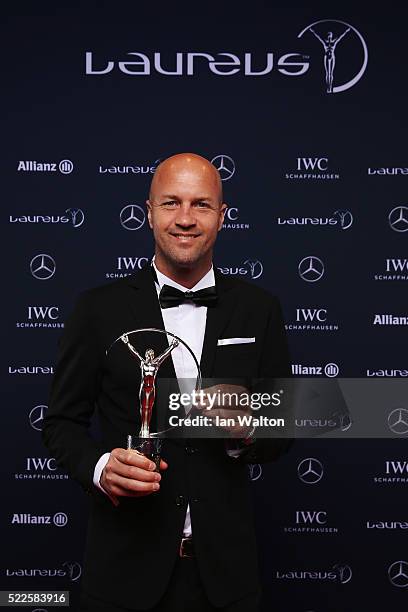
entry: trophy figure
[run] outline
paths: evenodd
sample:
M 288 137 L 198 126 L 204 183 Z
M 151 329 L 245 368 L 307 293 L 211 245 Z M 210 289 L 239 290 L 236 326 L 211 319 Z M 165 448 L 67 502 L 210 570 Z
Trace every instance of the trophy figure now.
M 106 355 L 119 340 L 125 345 L 133 358 L 137 359 L 140 366 L 141 380 L 139 392 L 139 401 L 141 424 L 139 435 L 128 434 L 127 439 L 127 449 L 136 451 L 146 456 L 156 464 L 156 471 L 159 471 L 160 459 L 163 438 L 171 428 L 158 432 L 150 432 L 150 425 L 156 394 L 156 376 L 161 365 L 170 355 L 173 350 L 181 344 L 188 350 L 194 361 L 197 369 L 197 377 L 195 385 L 195 391 L 201 390 L 201 370 L 197 359 L 190 347 L 180 338 L 170 332 L 154 328 L 141 328 L 124 333 L 115 340 L 106 352 Z M 146 348 L 144 358 L 130 341 L 128 337 L 141 332 L 155 332 L 170 336 L 172 340 L 167 348 L 157 356 L 152 348 Z
M 160 355 L 156 357 L 153 349 L 150 348 L 146 350 L 144 359 L 130 342 L 127 334 L 122 334 L 121 339 L 134 356 L 139 360 L 141 371 L 141 382 L 139 395 L 141 422 L 141 428 L 139 434 L 141 438 L 150 438 L 150 422 L 156 393 L 155 384 L 156 375 L 160 366 L 173 350 L 179 345 L 179 341 L 174 337 L 169 347 Z

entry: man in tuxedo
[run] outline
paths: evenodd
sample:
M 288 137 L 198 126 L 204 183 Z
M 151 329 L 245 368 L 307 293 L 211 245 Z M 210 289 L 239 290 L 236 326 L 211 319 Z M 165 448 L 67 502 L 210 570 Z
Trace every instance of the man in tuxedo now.
M 43 429 L 43 439 L 50 452 L 90 496 L 90 513 L 85 552 L 81 611 L 123 612 L 127 610 L 255 612 L 259 596 L 257 557 L 247 464 L 275 460 L 288 446 L 286 439 L 257 439 L 253 430 L 226 427 L 226 436 L 233 434 L 234 439 L 169 438 L 164 441 L 159 473 L 151 460 L 123 447 L 127 434 L 139 432 L 140 418 L 136 405 L 140 387 L 140 369 L 123 344 L 114 340 L 130 330 L 152 327 L 172 332 L 188 344 L 200 362 L 203 378 L 242 380 L 291 376 L 284 328 L 278 299 L 255 285 L 220 274 L 212 265 L 213 249 L 227 206 L 223 201 L 220 175 L 211 163 L 196 154 L 178 154 L 160 163 L 154 176 L 147 205 L 149 223 L 155 237 L 155 254 L 152 265 L 129 277 L 82 294 L 63 334 L 48 410 Z M 193 379 L 197 373 L 192 357 L 181 343 L 160 366 L 157 379 Z M 140 354 L 149 346 L 158 355 L 168 347 L 166 334 L 135 334 L 133 340 L 140 339 Z M 100 440 L 90 437 L 89 422 L 96 409 L 101 429 Z M 163 414 L 154 408 L 150 431 L 158 431 L 163 425 Z

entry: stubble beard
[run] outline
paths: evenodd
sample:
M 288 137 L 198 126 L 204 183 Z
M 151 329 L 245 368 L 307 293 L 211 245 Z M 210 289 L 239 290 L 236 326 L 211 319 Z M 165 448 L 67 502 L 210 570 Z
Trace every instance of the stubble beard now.
M 192 269 L 205 260 L 212 251 L 211 247 L 201 251 L 188 251 L 184 252 L 180 249 L 170 247 L 166 244 L 164 249 L 162 245 L 157 244 L 156 248 L 160 257 L 176 269 Z

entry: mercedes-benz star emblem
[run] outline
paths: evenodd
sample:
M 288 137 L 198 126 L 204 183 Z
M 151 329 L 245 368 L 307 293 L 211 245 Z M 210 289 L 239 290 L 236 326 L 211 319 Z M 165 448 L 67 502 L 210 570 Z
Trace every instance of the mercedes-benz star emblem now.
M 220 174 L 222 182 L 231 179 L 235 172 L 235 163 L 232 158 L 226 155 L 222 154 L 223 155 L 218 155 L 213 158 L 211 162 L 216 168 Z
M 29 414 L 29 420 L 31 427 L 37 431 L 41 431 L 43 423 L 44 416 L 47 409 L 47 405 L 38 405 L 31 410 Z
M 54 259 L 50 255 L 44 254 L 41 254 L 34 256 L 30 263 L 30 267 L 31 273 L 33 277 L 39 280 L 46 280 L 51 278 L 55 274 L 56 268 L 56 264 Z
M 389 428 L 392 432 L 396 434 L 401 435 L 408 433 L 408 410 L 403 408 L 396 408 L 389 413 L 388 418 L 388 424 Z
M 306 458 L 299 463 L 297 471 L 299 479 L 303 482 L 307 484 L 314 484 L 320 481 L 323 475 L 324 470 L 322 463 L 318 460 L 314 458 Z
M 408 562 L 404 561 L 396 561 L 389 566 L 388 572 L 388 576 L 390 581 L 392 585 L 400 588 L 404 588 L 408 586 Z
M 404 206 L 398 206 L 391 210 L 388 218 L 391 229 L 397 232 L 404 232 L 408 231 L 408 207 Z
M 302 279 L 307 282 L 315 282 L 321 279 L 324 274 L 324 265 L 321 259 L 315 256 L 309 256 L 302 259 L 299 264 L 298 269 L 299 274 Z
M 137 205 L 132 204 L 126 206 L 121 210 L 120 215 L 120 220 L 122 227 L 128 230 L 134 231 L 140 229 L 144 225 L 145 221 L 145 212 L 141 207 Z

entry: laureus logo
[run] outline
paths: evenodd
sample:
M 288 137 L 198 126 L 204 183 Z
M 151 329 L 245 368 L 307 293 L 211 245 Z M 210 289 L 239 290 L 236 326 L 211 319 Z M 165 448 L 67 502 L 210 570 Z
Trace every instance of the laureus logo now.
M 260 464 L 248 464 L 249 472 L 249 476 L 251 481 L 257 481 L 262 475 L 262 465 Z
M 366 42 L 360 32 L 350 24 L 339 20 L 328 20 L 326 19 L 313 22 L 301 31 L 297 38 L 301 38 L 305 35 L 313 36 L 320 45 L 323 53 L 323 72 L 325 88 L 328 94 L 343 92 L 354 86 L 362 77 L 367 67 L 368 61 L 368 50 Z M 361 64 L 357 72 L 346 81 L 342 83 L 337 83 L 336 78 L 336 65 L 338 58 L 342 56 L 340 48 L 344 48 L 348 41 L 352 41 L 353 37 L 361 47 Z

